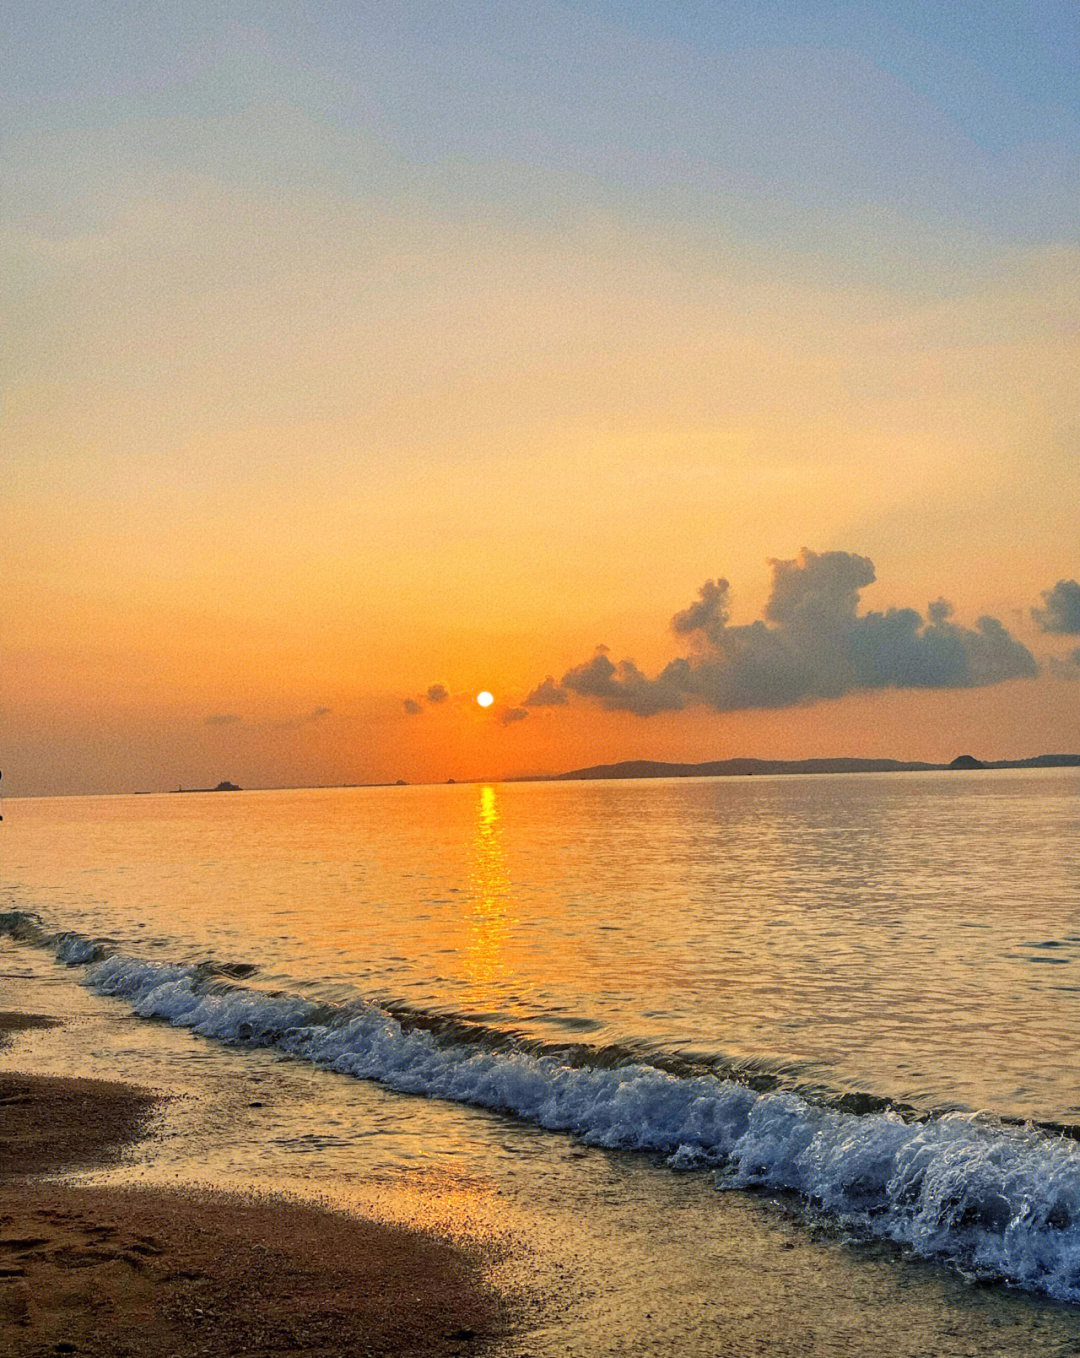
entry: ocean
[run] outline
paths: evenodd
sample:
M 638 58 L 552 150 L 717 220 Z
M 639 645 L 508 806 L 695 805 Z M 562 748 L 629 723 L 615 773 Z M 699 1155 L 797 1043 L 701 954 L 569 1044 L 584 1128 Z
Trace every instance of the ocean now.
M 986 1353 L 992 1329 L 1006 1352 L 1080 1352 L 1080 770 L 413 786 L 8 800 L 0 829 L 0 946 L 5 995 L 68 1019 L 90 1073 L 146 1083 L 173 1095 L 163 1134 L 136 1173 L 145 1181 L 256 1182 L 399 1219 L 434 1223 L 451 1235 L 504 1240 L 498 1268 L 531 1309 L 525 1353 L 741 1352 L 766 1306 L 783 1348 L 785 1325 L 823 1325 L 808 1353 L 881 1328 L 882 1351 L 906 1352 L 895 1340 L 896 1315 Z M 29 1034 L 3 1063 L 60 1069 L 63 1049 L 55 1032 Z

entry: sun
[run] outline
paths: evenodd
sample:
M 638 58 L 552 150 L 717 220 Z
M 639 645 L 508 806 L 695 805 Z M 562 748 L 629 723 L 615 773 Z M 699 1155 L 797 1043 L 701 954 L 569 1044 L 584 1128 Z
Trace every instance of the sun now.
M 476 699 L 477 704 L 484 708 L 490 707 L 494 702 L 494 697 L 490 692 L 485 690 L 477 694 Z

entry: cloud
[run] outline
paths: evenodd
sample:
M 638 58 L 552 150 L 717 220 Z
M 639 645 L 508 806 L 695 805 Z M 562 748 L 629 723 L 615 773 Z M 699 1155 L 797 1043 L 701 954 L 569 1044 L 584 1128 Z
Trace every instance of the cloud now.
M 325 706 L 318 706 L 308 713 L 300 716 L 276 721 L 251 723 L 245 722 L 241 716 L 233 713 L 215 714 L 208 716 L 204 719 L 204 726 L 242 726 L 246 731 L 267 730 L 292 730 L 321 720 L 332 713 L 332 708 Z
M 860 690 L 979 687 L 1039 673 L 1032 654 L 994 617 L 980 617 L 972 629 L 953 622 L 951 605 L 941 599 L 929 605 L 926 617 L 910 607 L 859 614 L 860 591 L 875 581 L 874 564 L 865 557 L 839 551 L 818 554 L 804 549 L 794 560 L 770 560 L 774 580 L 763 618 L 746 625 L 730 625 L 728 580 L 707 580 L 695 601 L 672 618 L 672 631 L 686 642 L 691 654 L 673 660 L 655 677 L 648 677 L 630 658 L 614 664 L 603 649 L 562 676 L 561 689 L 596 701 L 609 710 L 623 710 L 646 716 L 699 703 L 723 711 L 756 708 L 780 708 Z M 545 691 L 550 679 L 533 692 Z
M 1051 672 L 1057 677 L 1065 680 L 1074 681 L 1080 680 L 1080 646 L 1071 652 L 1064 660 L 1057 658 L 1051 658 L 1050 663 Z
M 293 730 L 322 720 L 332 712 L 331 708 L 324 706 L 318 706 L 308 713 L 294 718 L 289 718 L 269 724 L 271 729 L 278 730 Z
M 410 697 L 403 700 L 403 704 L 407 713 L 411 715 L 417 715 L 423 711 L 423 699 L 433 705 L 440 705 L 449 701 L 451 697 L 450 692 L 446 686 L 440 683 L 434 683 L 428 687 L 424 694 L 419 698 Z
M 528 717 L 529 713 L 527 709 L 523 707 L 511 707 L 504 711 L 501 717 L 501 723 L 505 725 L 522 721 Z
M 1043 632 L 1062 635 L 1080 635 L 1080 581 L 1061 579 L 1052 589 L 1042 592 L 1045 608 L 1031 608 L 1032 617 Z
M 523 701 L 524 706 L 529 707 L 556 706 L 565 704 L 568 700 L 566 692 L 557 685 L 552 675 L 548 675 L 542 682 L 527 695 Z
M 605 707 L 615 710 L 628 710 L 644 716 L 667 710 L 678 710 L 686 705 L 687 697 L 669 677 L 670 665 L 658 679 L 650 679 L 640 671 L 632 660 L 624 660 L 615 665 L 603 651 L 598 651 L 591 660 L 571 669 L 563 676 L 562 686 L 579 695 L 599 700 Z

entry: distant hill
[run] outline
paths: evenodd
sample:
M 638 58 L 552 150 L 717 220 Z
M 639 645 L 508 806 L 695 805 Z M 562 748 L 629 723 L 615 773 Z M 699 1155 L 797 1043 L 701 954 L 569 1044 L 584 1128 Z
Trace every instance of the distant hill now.
M 578 769 L 553 776 L 553 780 L 706 777 L 848 773 L 909 772 L 981 769 L 1080 767 L 1080 754 L 1045 754 L 1021 760 L 983 762 L 965 754 L 948 764 L 863 758 L 822 758 L 798 760 L 767 760 L 751 758 L 737 758 L 693 764 L 635 760 Z

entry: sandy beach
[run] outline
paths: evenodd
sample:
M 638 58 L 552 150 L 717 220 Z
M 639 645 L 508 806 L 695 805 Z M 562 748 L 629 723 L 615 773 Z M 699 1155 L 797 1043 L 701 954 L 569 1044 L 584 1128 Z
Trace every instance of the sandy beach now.
M 101 1188 L 40 1181 L 37 1176 L 112 1162 L 148 1132 L 157 1100 L 146 1091 L 107 1081 L 0 1073 L 0 1355 L 4 1358 L 63 1353 L 154 1358 L 197 1354 L 428 1355 L 478 1352 L 498 1328 L 499 1307 L 468 1253 L 433 1237 L 279 1199 L 167 1191 L 129 1186 Z M 33 1014 L 2 1013 L 0 1040 L 7 1042 L 21 1030 L 56 1024 Z

